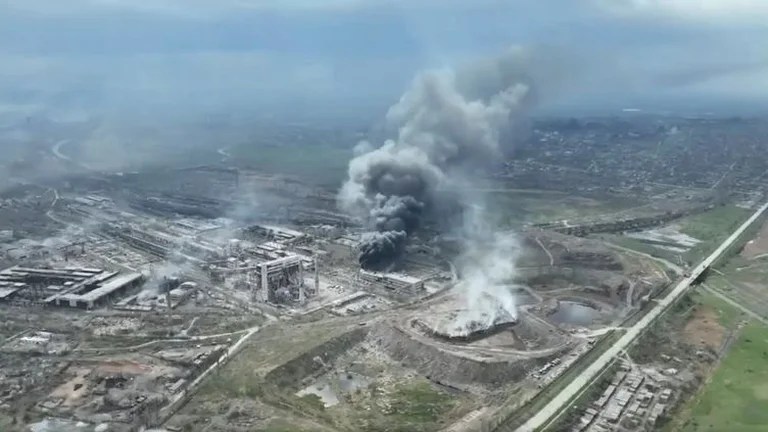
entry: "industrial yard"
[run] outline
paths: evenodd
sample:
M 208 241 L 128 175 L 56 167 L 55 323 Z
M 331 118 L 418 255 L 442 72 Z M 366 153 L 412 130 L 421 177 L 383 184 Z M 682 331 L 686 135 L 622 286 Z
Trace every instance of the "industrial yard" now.
M 502 171 L 482 181 L 494 198 L 488 208 L 496 239 L 467 245 L 460 235 L 441 229 L 440 221 L 428 214 L 390 264 L 382 266 L 371 241 L 368 227 L 338 207 L 337 190 L 307 180 L 224 164 L 114 174 L 85 172 L 70 176 L 64 184 L 19 185 L 3 193 L 2 212 L 26 213 L 23 224 L 12 218 L 3 219 L 0 267 L 0 425 L 9 430 L 26 430 L 27 425 L 65 428 L 78 423 L 97 430 L 131 431 L 151 427 L 174 431 L 286 430 L 327 431 L 492 431 L 520 425 L 547 394 L 560 386 L 656 305 L 674 284 L 751 213 L 760 201 L 762 190 L 730 176 L 709 188 L 686 177 L 673 188 L 661 178 L 607 186 L 594 168 L 584 171 L 552 170 L 569 178 L 529 185 L 528 169 L 539 169 L 535 158 L 512 175 Z M 575 403 L 549 424 L 557 430 L 590 431 L 657 430 L 680 412 L 700 413 L 691 397 L 737 343 L 746 320 L 765 316 L 765 302 L 757 288 L 764 252 L 764 229 L 750 228 L 743 251 L 732 253 L 711 272 L 692 300 L 682 300 L 630 349 L 617 356 Z M 749 314 L 719 297 L 744 305 Z
M 200 419 L 186 412 L 202 412 L 191 390 L 198 391 L 208 407 L 230 392 L 210 380 L 223 379 L 243 364 L 260 364 L 247 372 L 252 380 L 245 389 L 276 385 L 272 396 L 300 404 L 317 396 L 321 409 L 345 410 L 374 400 L 349 401 L 349 397 L 379 386 L 408 393 L 407 384 L 417 376 L 424 381 L 420 390 L 455 402 L 455 411 L 438 415 L 432 420 L 449 421 L 477 409 L 476 400 L 498 401 L 511 391 L 530 395 L 558 375 L 607 329 L 643 305 L 669 278 L 650 260 L 617 253 L 598 242 L 531 227 L 523 235 L 519 274 L 506 282 L 517 300 L 520 314 L 487 322 L 481 319 L 454 330 L 455 315 L 467 312 L 449 256 L 437 252 L 453 245 L 434 245 L 409 252 L 397 272 L 362 271 L 356 263 L 354 228 L 328 224 L 335 216 L 331 211 L 318 211 L 318 224 L 279 226 L 267 220 L 260 223 L 178 216 L 176 210 L 162 213 L 135 203 L 120 207 L 121 198 L 102 188 L 97 195 L 57 191 L 58 201 L 48 211 L 53 222 L 63 224 L 59 236 L 39 243 L 12 240 L 3 244 L 8 262 L 16 262 L 0 272 L 2 288 L 4 382 L 9 386 L 2 402 L 16 422 L 32 418 L 64 418 L 97 424 L 105 422 L 127 430 L 142 424 L 197 425 Z M 195 388 L 211 366 L 223 364 L 239 341 L 237 357 Z M 279 410 L 263 420 L 240 418 L 243 425 L 266 426 L 279 417 Z M 286 336 L 311 327 L 310 338 Z M 385 421 L 386 411 L 370 419 L 372 423 Z M 252 350 L 273 345 L 275 351 Z M 445 396 L 434 388 L 451 389 Z
M 595 38 L 606 46 L 566 48 L 506 45 L 540 22 L 542 41 L 564 41 L 637 24 L 669 23 L 654 13 L 631 23 L 619 7 L 595 10 L 548 13 L 526 22 L 542 5 L 511 14 L 472 10 L 500 2 L 470 2 L 451 13 L 427 13 L 420 1 L 365 9 L 367 2 L 293 2 L 290 8 L 248 0 L 203 6 L 201 2 L 82 1 L 77 6 L 3 5 L 0 20 L 18 37 L 4 38 L 0 54 L 11 66 L 0 82 L 0 432 L 509 432 L 514 431 L 631 432 L 661 430 L 764 430 L 768 380 L 759 365 L 766 355 L 768 246 L 766 121 L 751 110 L 731 114 L 722 99 L 710 113 L 699 102 L 743 81 L 738 69 L 765 68 L 763 62 L 733 57 L 725 67 L 709 63 L 726 39 L 687 30 L 658 35 L 665 44 L 693 34 L 720 46 L 639 49 L 629 38 Z M 445 34 L 427 38 L 421 15 L 436 19 Z M 494 17 L 489 26 L 457 26 L 466 17 Z M 290 19 L 310 11 L 305 32 Z M 641 9 L 661 2 L 613 2 Z M 327 30 L 347 26 L 355 31 L 341 36 Z M 322 54 L 323 46 L 358 44 Z M 707 84 L 726 76 L 733 80 L 708 89 Z M 669 64 L 678 49 L 685 65 Z M 455 46 L 453 55 L 442 56 L 442 45 Z M 758 91 L 748 83 L 740 96 Z M 123 58 L 104 62 L 123 48 Z
M 766 1 L 687 0 L 499 1 L 29 0 L 0 2 L 0 432 L 760 432 L 768 430 L 768 156 L 768 65 Z

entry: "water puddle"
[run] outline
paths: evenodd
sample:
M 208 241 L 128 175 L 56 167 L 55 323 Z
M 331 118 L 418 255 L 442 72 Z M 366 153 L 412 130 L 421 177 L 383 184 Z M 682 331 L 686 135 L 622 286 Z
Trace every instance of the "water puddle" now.
M 337 405 L 343 395 L 348 394 L 367 387 L 372 382 L 371 378 L 355 373 L 338 372 L 328 374 L 319 378 L 316 382 L 296 393 L 299 397 L 311 394 L 318 396 L 321 400 L 325 407 Z
M 585 326 L 593 324 L 593 321 L 600 316 L 600 311 L 588 305 L 582 303 L 566 301 L 560 301 L 558 310 L 549 316 L 554 321 L 558 323 Z
M 320 379 L 316 382 L 295 394 L 300 397 L 313 394 L 319 397 L 325 407 L 333 406 L 339 403 L 340 401 L 336 392 L 331 386 L 327 379 Z
M 86 423 L 60 419 L 47 418 L 39 422 L 28 425 L 28 427 L 31 432 L 83 432 L 106 431 L 109 429 L 104 427 L 105 425 L 94 426 Z

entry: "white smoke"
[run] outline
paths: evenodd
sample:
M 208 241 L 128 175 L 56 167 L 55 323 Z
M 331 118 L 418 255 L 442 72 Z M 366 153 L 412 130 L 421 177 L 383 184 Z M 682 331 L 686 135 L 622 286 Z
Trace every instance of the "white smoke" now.
M 519 255 L 520 244 L 514 233 L 498 231 L 489 221 L 484 206 L 472 205 L 466 213 L 465 224 L 462 228 L 463 250 L 456 264 L 462 278 L 456 287 L 466 307 L 456 317 L 452 325 L 454 333 L 461 334 L 467 333 L 472 329 L 486 329 L 497 323 L 509 322 L 517 319 L 517 305 L 513 290 L 513 280 L 516 273 L 515 264 Z
M 471 168 L 487 166 L 502 155 L 501 147 L 502 135 L 511 128 L 533 99 L 532 82 L 526 71 L 528 52 L 513 48 L 500 56 L 457 71 L 449 70 L 428 71 L 419 75 L 397 104 L 391 107 L 387 115 L 387 124 L 397 131 L 397 137 L 374 149 L 367 143 L 359 144 L 349 166 L 349 177 L 339 193 L 340 206 L 347 212 L 364 220 L 376 234 L 364 236 L 360 251 L 360 263 L 365 267 L 389 267 L 399 257 L 410 234 L 419 228 L 422 218 L 426 215 L 438 216 L 446 201 L 455 199 L 454 195 L 440 193 L 441 190 L 454 190 Z
M 190 273 L 195 270 L 194 265 L 179 255 L 173 253 L 168 259 L 159 263 L 154 263 L 144 272 L 147 279 L 136 299 L 143 301 L 164 294 L 162 287 L 167 280 L 174 277 L 179 278 L 183 281 L 183 276 Z
M 511 136 L 523 115 L 535 99 L 530 52 L 520 49 L 512 49 L 497 57 L 479 62 L 459 70 L 428 71 L 418 76 L 411 87 L 387 113 L 387 122 L 397 136 L 375 149 L 367 142 L 359 144 L 349 165 L 349 177 L 339 194 L 341 208 L 367 221 L 373 232 L 363 236 L 360 249 L 360 264 L 364 267 L 390 267 L 404 250 L 410 234 L 417 230 L 426 215 L 445 222 L 449 218 L 441 212 L 456 202 L 465 209 L 463 226 L 457 228 L 463 243 L 462 253 L 456 263 L 461 277 L 457 287 L 465 305 L 452 322 L 445 324 L 449 333 L 459 336 L 516 320 L 517 312 L 512 283 L 520 244 L 514 235 L 498 232 L 486 213 L 482 200 L 473 189 L 472 171 L 487 169 L 504 156 L 503 144 L 510 144 Z

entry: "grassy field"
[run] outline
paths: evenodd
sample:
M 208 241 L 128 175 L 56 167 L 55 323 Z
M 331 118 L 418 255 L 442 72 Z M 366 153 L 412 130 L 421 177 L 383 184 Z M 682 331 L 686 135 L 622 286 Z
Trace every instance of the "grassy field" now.
M 287 329 L 283 327 L 273 326 L 266 327 L 249 341 L 245 348 L 225 366 L 219 369 L 216 379 L 207 380 L 198 391 L 198 395 L 201 399 L 216 398 L 258 397 L 262 395 L 264 382 L 263 375 L 270 369 L 286 362 L 298 356 L 310 348 L 320 344 L 344 332 L 344 326 L 332 325 L 307 325 L 297 329 Z
M 494 214 L 498 215 L 504 225 L 513 226 L 525 223 L 541 223 L 562 220 L 576 220 L 601 215 L 614 213 L 642 205 L 639 201 L 617 197 L 608 197 L 599 199 L 575 196 L 565 193 L 549 191 L 522 190 L 488 192 L 486 199 L 489 207 Z
M 695 303 L 703 306 L 712 308 L 718 316 L 718 321 L 724 328 L 733 329 L 741 320 L 745 319 L 745 314 L 740 310 L 731 305 L 720 298 L 705 291 L 696 291 L 690 295 L 692 299 Z
M 417 383 L 399 385 L 395 391 L 390 413 L 399 419 L 400 423 L 406 426 L 411 425 L 416 428 L 420 425 L 437 421 L 441 415 L 452 408 L 453 404 L 452 398 L 448 395 L 442 392 L 435 391 L 428 382 L 422 381 Z M 415 430 L 409 427 L 408 430 Z
M 684 259 L 691 263 L 695 263 L 701 260 L 713 250 L 747 219 L 753 211 L 730 205 L 726 205 L 679 220 L 680 232 L 701 240 L 702 241 L 684 254 Z
M 681 219 L 680 224 L 680 231 L 686 234 L 704 241 L 716 238 L 722 237 L 724 231 L 732 231 L 749 216 L 753 212 L 751 210 L 729 205 L 724 205 L 696 215 Z
M 323 186 L 338 187 L 346 177 L 348 164 L 353 155 L 352 149 L 334 145 L 316 144 L 318 145 L 282 145 L 260 146 L 256 152 L 250 145 L 236 146 L 229 150 L 234 160 L 248 167 L 270 173 L 292 175 Z
M 726 271 L 724 276 L 716 273 L 710 274 L 707 278 L 705 284 L 709 287 L 728 297 L 758 315 L 768 319 L 768 293 L 765 288 L 765 274 L 761 274 L 753 271 L 739 271 L 728 272 Z
M 294 392 L 304 384 L 297 383 L 293 386 L 283 386 L 277 381 L 264 377 L 267 371 L 296 357 L 315 346 L 349 331 L 350 327 L 342 319 L 287 327 L 277 325 L 267 326 L 250 341 L 243 351 L 202 385 L 197 394 L 181 412 L 182 416 L 218 416 L 230 406 L 232 401 L 250 401 L 262 404 L 272 421 L 265 430 L 274 432 L 311 430 L 364 431 L 399 431 L 432 432 L 442 429 L 446 423 L 459 418 L 476 407 L 475 402 L 463 395 L 450 393 L 422 378 L 405 378 L 396 374 L 383 380 L 375 379 L 367 386 L 350 393 L 340 394 L 340 404 L 325 408 L 320 399 L 313 395 L 299 397 Z M 366 363 L 361 373 L 372 378 L 386 369 L 378 369 L 382 365 Z M 296 375 L 298 381 L 302 376 Z
M 768 357 L 768 327 L 753 321 L 740 331 L 739 336 L 703 388 L 674 415 L 676 419 L 664 430 L 689 432 L 708 431 L 724 431 L 747 432 L 768 430 L 768 412 L 764 408 L 768 403 L 768 370 L 764 366 Z M 751 270 L 739 271 L 749 262 L 736 254 L 745 242 L 754 237 L 761 224 L 755 224 L 743 237 L 736 248 L 717 265 L 725 274 L 719 271 L 708 276 L 705 284 L 758 313 L 766 310 L 766 300 L 761 288 L 765 279 L 753 280 L 754 285 L 747 285 Z M 717 236 L 716 230 L 729 230 L 745 218 L 750 211 L 725 207 L 711 211 L 694 219 L 686 226 L 688 234 L 702 238 L 708 235 Z M 695 295 L 696 302 L 708 306 L 717 312 L 719 322 L 724 328 L 735 329 L 739 323 L 749 318 L 746 314 L 715 296 L 699 291 Z
M 768 318 L 768 293 L 765 289 L 765 282 L 768 275 L 768 259 L 764 257 L 750 259 L 742 253 L 739 253 L 747 242 L 757 238 L 761 246 L 763 241 L 757 236 L 763 224 L 759 221 L 750 227 L 734 248 L 726 253 L 727 258 L 716 263 L 717 270 L 712 272 L 706 279 L 706 285 L 716 290 L 761 316 Z M 752 243 L 753 250 L 758 244 Z
M 686 432 L 705 431 L 717 431 L 750 432 L 765 431 L 768 427 L 768 368 L 763 367 L 768 359 L 768 328 L 761 325 L 748 325 L 742 332 L 739 338 L 716 372 L 711 381 L 700 395 L 694 400 L 691 417 L 681 429 Z
M 691 236 L 701 241 L 695 246 L 685 252 L 680 254 L 634 238 L 618 235 L 599 234 L 594 236 L 616 244 L 620 246 L 670 261 L 677 264 L 679 255 L 685 261 L 691 264 L 696 264 L 709 254 L 736 229 L 743 223 L 752 211 L 734 206 L 721 206 L 699 214 L 683 218 L 675 223 L 681 233 Z M 751 237 L 749 229 L 741 241 L 733 249 L 736 253 L 741 245 Z M 759 224 L 754 224 L 755 230 L 759 229 Z M 731 253 L 728 258 L 734 258 L 735 253 Z
M 287 420 L 279 419 L 275 419 L 265 428 L 260 430 L 263 432 L 310 432 L 312 429 L 307 429 L 294 423 Z
M 603 240 L 622 247 L 669 261 L 675 264 L 678 264 L 678 255 L 676 252 L 663 249 L 638 239 L 622 235 L 601 233 L 590 235 L 589 237 Z
M 13 419 L 9 416 L 3 415 L 5 414 L 0 414 L 0 430 L 4 431 L 8 431 L 19 430 L 13 424 Z
M 440 430 L 444 427 L 441 420 L 455 419 L 469 409 L 456 397 L 436 388 L 422 377 L 408 382 L 401 382 L 387 389 L 374 385 L 354 396 L 347 403 L 336 406 L 329 410 L 335 419 L 343 419 L 347 425 L 346 430 L 373 432 L 381 431 L 400 432 L 428 432 Z

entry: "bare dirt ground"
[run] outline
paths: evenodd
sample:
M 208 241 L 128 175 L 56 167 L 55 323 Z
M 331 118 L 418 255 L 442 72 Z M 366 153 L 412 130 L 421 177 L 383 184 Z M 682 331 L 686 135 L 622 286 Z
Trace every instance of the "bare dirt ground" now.
M 58 387 L 54 389 L 50 395 L 53 398 L 62 398 L 65 400 L 62 403 L 63 406 L 78 406 L 82 398 L 87 394 L 88 384 L 87 375 L 91 372 L 90 368 L 75 367 L 67 371 L 71 374 L 71 379 L 62 384 Z
M 98 365 L 98 369 L 102 372 L 119 374 L 123 373 L 130 374 L 141 374 L 149 371 L 152 367 L 128 360 L 114 360 L 110 361 L 106 361 Z
M 721 344 L 725 335 L 725 328 L 719 323 L 717 312 L 710 306 L 706 305 L 702 305 L 695 310 L 690 319 L 686 324 L 683 330 L 683 336 L 684 340 L 692 345 L 717 349 Z
M 753 259 L 760 255 L 768 253 L 768 220 L 762 226 L 755 238 L 747 242 L 741 253 L 741 256 L 747 259 Z

